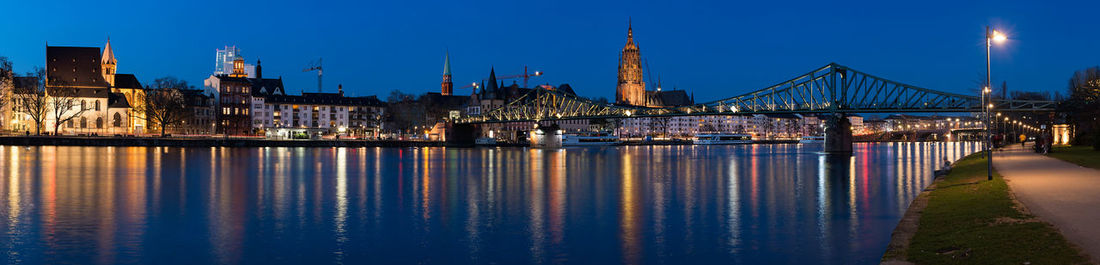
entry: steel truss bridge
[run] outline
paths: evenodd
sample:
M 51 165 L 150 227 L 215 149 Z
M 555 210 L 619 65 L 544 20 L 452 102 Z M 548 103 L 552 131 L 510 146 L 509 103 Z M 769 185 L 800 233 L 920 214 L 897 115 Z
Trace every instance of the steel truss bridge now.
M 981 99 L 977 96 L 959 94 L 932 90 L 889 80 L 834 63 L 831 63 L 807 73 L 769 87 L 744 94 L 710 102 L 683 107 L 655 108 L 609 104 L 557 91 L 537 88 L 501 107 L 484 112 L 479 115 L 468 115 L 456 119 L 455 123 L 468 124 L 613 118 L 665 117 L 672 116 L 764 114 L 796 113 L 801 114 L 850 113 L 953 112 L 983 112 Z M 993 99 L 993 111 L 1052 111 L 1057 104 L 1052 101 L 1004 100 Z

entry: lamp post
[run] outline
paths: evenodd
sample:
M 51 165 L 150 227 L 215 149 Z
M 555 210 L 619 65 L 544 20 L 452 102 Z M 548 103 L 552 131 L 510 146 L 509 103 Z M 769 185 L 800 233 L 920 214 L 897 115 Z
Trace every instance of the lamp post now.
M 1019 122 L 1017 121 L 1013 121 L 1013 125 L 1015 125 L 1013 129 L 1013 134 L 1017 136 L 1021 134 L 1019 127 Z
M 984 115 L 984 120 L 987 133 L 986 136 L 985 147 L 987 162 L 987 180 L 992 180 L 992 136 L 990 111 L 993 107 L 991 95 L 991 67 L 990 50 L 994 41 L 999 42 L 1006 40 L 1006 36 L 988 26 L 986 28 L 986 52 L 987 78 L 982 93 L 982 104 Z

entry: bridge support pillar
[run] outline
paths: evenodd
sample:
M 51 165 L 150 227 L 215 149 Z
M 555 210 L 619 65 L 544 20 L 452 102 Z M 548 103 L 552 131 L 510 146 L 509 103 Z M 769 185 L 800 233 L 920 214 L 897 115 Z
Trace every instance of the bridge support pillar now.
M 453 146 L 473 146 L 478 135 L 478 125 L 472 124 L 466 124 L 448 123 L 448 130 L 446 130 L 446 144 Z
M 847 116 L 840 113 L 828 115 L 824 122 L 825 128 L 824 151 L 828 153 L 836 153 L 841 154 L 853 152 L 852 144 L 853 138 L 851 128 L 851 124 Z

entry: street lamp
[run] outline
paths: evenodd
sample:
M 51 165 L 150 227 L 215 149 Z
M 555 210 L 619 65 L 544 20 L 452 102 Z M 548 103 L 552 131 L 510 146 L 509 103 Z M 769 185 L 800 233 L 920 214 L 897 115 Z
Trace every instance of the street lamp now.
M 991 95 L 991 68 L 990 51 L 991 47 L 994 42 L 1003 42 L 1007 39 L 1006 35 L 987 26 L 986 29 L 986 47 L 987 79 L 982 94 L 982 98 L 985 118 L 986 130 L 987 130 L 985 147 L 987 156 L 987 180 L 992 180 L 992 132 L 990 127 L 991 121 L 990 112 L 993 107 Z M 984 104 L 988 102 L 988 106 Z

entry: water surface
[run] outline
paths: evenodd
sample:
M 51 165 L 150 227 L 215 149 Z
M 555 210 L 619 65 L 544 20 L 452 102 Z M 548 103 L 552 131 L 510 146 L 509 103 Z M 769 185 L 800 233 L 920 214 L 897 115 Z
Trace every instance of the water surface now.
M 646 146 L 603 147 L 550 150 L 515 148 L 177 148 L 114 147 L 0 147 L 0 246 L 2 263 L 142 263 L 151 264 L 260 263 L 264 264 L 381 263 L 463 264 L 582 263 L 618 264 L 710 263 L 790 264 L 794 263 L 875 264 L 885 250 L 890 234 L 911 200 L 931 181 L 932 172 L 945 158 L 953 160 L 980 148 L 975 143 L 883 143 L 856 144 L 853 156 L 828 156 L 816 145 Z

